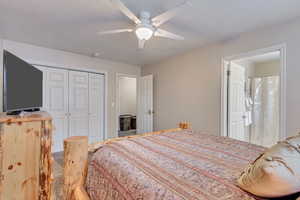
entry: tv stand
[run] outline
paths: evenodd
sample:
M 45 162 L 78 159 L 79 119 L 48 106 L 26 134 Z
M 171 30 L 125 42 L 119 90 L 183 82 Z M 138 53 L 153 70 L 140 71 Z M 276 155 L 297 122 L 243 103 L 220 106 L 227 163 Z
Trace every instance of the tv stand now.
M 23 111 L 10 111 L 12 112 L 8 112 L 5 114 L 10 115 L 21 115 L 19 114 Z
M 0 113 L 0 131 L 1 135 L 0 140 L 0 153 L 1 151 L 0 162 L 1 175 L 0 186 L 1 190 L 0 195 L 0 200 L 18 200 L 50 200 L 52 196 L 52 170 L 53 166 L 52 161 L 53 160 L 51 151 L 52 137 L 52 118 L 45 112 L 39 112 L 35 113 L 30 113 L 25 116 L 9 116 L 5 113 Z
M 5 114 L 10 115 L 19 115 L 23 112 L 36 112 L 40 111 L 40 108 L 36 108 L 34 109 L 30 109 L 22 111 L 14 111 L 8 112 Z
M 36 108 L 32 109 L 24 110 L 24 112 L 37 112 L 41 110 L 39 108 Z

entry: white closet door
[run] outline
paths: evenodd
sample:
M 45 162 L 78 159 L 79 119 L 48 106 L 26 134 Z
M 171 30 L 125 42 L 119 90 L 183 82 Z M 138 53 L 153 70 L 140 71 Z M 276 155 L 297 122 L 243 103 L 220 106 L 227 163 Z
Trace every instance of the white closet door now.
M 44 81 L 43 84 L 44 95 L 43 102 L 43 106 L 46 111 L 50 113 L 53 119 L 54 130 L 53 135 L 53 152 L 63 151 L 63 140 L 68 137 L 68 78 L 68 71 L 58 69 L 42 68 Z
M 69 121 L 69 136 L 88 136 L 89 134 L 89 88 L 89 78 L 88 73 L 84 72 L 80 72 L 70 71 L 69 74 L 69 114 L 70 112 Z
M 104 94 L 105 86 L 104 88 L 105 82 L 104 75 L 90 73 L 89 76 L 89 131 L 90 129 L 89 135 L 89 139 L 90 143 L 98 142 L 103 140 L 104 138 L 104 133 L 105 129 L 104 124 L 104 100 L 105 92 Z

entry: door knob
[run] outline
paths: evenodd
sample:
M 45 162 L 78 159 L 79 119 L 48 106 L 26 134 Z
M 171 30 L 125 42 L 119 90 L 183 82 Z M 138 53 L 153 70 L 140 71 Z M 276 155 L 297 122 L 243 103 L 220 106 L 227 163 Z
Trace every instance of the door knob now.
M 151 110 L 151 108 L 148 112 L 149 116 L 150 115 L 154 114 L 154 110 Z

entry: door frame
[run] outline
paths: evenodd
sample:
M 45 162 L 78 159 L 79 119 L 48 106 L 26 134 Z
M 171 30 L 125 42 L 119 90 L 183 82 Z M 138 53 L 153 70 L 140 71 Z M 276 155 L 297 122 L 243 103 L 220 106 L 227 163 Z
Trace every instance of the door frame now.
M 118 138 L 119 127 L 119 123 L 120 107 L 120 86 L 119 88 L 120 81 L 119 81 L 121 77 L 135 78 L 136 80 L 136 112 L 138 108 L 138 85 L 139 77 L 140 76 L 136 75 L 121 73 L 116 73 L 116 93 L 115 114 L 116 125 L 115 130 Z M 138 111 L 136 114 L 136 117 L 138 117 Z
M 279 110 L 280 118 L 280 129 L 279 127 L 280 132 L 279 139 L 282 140 L 286 139 L 287 136 L 286 131 L 286 44 L 284 43 L 282 44 L 276 45 L 243 53 L 241 53 L 236 55 L 223 57 L 221 61 L 222 62 L 221 77 L 221 114 L 220 118 L 221 136 L 229 137 L 228 136 L 227 128 L 228 124 L 228 117 L 227 113 L 228 111 L 227 107 L 228 103 L 227 100 L 228 94 L 228 77 L 227 73 L 229 65 L 232 60 L 236 60 L 244 58 L 251 57 L 271 52 L 276 51 L 280 51 L 280 60 L 281 64 L 280 73 L 280 112 Z

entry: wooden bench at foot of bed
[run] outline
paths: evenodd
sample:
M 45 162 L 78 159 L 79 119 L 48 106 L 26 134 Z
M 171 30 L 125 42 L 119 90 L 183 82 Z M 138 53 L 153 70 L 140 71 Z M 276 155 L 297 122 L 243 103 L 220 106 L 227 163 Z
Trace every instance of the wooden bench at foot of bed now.
M 90 199 L 86 191 L 84 186 L 86 178 L 88 161 L 88 152 L 95 152 L 100 147 L 105 144 L 108 144 L 114 142 L 131 138 L 140 137 L 151 135 L 160 134 L 170 132 L 174 132 L 186 129 L 190 129 L 190 124 L 186 122 L 179 122 L 179 128 L 163 130 L 139 135 L 130 136 L 111 139 L 105 141 L 90 145 L 88 145 L 88 138 L 85 136 L 78 136 L 67 138 L 64 142 L 64 184 L 63 188 L 64 194 L 64 200 L 88 200 Z

